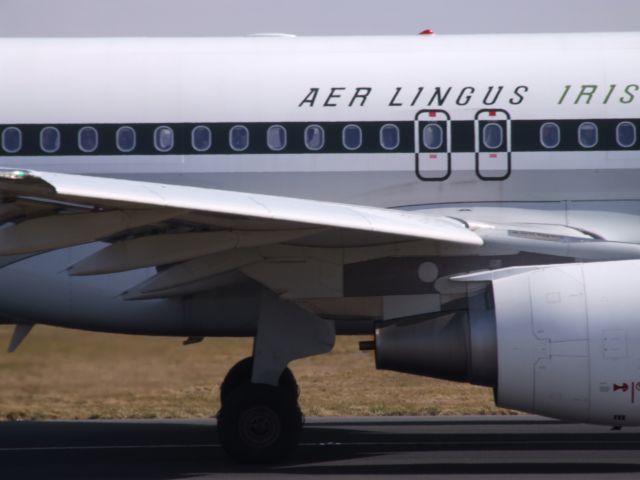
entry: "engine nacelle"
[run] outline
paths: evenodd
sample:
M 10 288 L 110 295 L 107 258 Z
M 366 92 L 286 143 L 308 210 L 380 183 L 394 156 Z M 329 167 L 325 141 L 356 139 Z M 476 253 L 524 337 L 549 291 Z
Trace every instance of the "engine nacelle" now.
M 376 332 L 376 359 L 378 367 L 493 386 L 497 405 L 561 419 L 609 425 L 640 425 L 640 260 L 512 268 L 463 276 L 457 280 L 471 282 L 487 282 L 489 298 L 494 304 L 487 310 L 470 308 L 469 313 L 441 314 L 431 319 L 404 319 L 381 325 Z M 421 341 L 424 353 L 417 347 Z

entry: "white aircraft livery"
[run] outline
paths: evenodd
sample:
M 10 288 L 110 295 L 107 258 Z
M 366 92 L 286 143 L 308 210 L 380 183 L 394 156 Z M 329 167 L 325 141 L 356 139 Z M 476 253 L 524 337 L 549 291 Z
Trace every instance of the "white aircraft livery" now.
M 640 33 L 299 38 L 276 34 L 242 38 L 0 39 L 0 320 L 16 326 L 9 350 L 15 350 L 35 324 L 130 334 L 184 336 L 188 344 L 210 336 L 254 336 L 254 354 L 232 368 L 222 383 L 218 428 L 221 445 L 238 462 L 280 461 L 295 448 L 303 424 L 296 381 L 287 364 L 296 359 L 331 351 L 336 334 L 372 334 L 360 348 L 375 351 L 376 367 L 493 387 L 497 405 L 561 419 L 620 427 L 640 423 Z

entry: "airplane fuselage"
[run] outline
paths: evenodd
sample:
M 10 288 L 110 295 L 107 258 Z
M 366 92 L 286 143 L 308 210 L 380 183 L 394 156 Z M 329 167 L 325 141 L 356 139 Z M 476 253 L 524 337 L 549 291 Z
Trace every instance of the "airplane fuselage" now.
M 639 142 L 619 143 L 617 128 L 621 125 L 628 136 L 640 126 L 640 68 L 637 63 L 640 36 L 636 34 L 586 34 L 582 35 L 446 36 L 367 38 L 128 39 L 10 39 L 0 41 L 0 128 L 17 127 L 22 134 L 22 147 L 14 152 L 0 149 L 2 166 L 137 179 L 391 207 L 478 202 L 633 200 L 640 199 L 638 157 Z M 116 146 L 116 131 L 124 125 L 134 128 L 136 146 L 126 153 Z M 172 147 L 164 152 L 154 146 L 154 128 L 168 125 L 174 133 Z M 51 125 L 60 131 L 60 145 L 55 151 L 45 151 L 40 143 L 42 130 Z M 97 147 L 89 153 L 77 144 L 82 126 L 96 128 Z M 273 125 L 282 125 L 287 144 L 278 150 L 268 146 L 267 131 Z M 305 144 L 305 128 L 317 124 L 325 135 L 319 148 Z M 424 142 L 424 128 L 434 122 L 441 131 L 441 143 L 430 149 Z M 203 150 L 194 148 L 192 130 L 200 125 L 210 130 L 210 141 Z M 483 142 L 486 125 L 497 124 L 502 136 L 499 145 L 491 146 Z M 233 126 L 245 126 L 249 142 L 237 149 L 230 143 Z M 344 142 L 344 128 L 350 125 L 361 132 L 349 149 Z M 546 147 L 541 140 L 543 124 L 557 125 Z M 593 145 L 581 141 L 579 127 L 587 122 L 585 137 L 598 137 Z

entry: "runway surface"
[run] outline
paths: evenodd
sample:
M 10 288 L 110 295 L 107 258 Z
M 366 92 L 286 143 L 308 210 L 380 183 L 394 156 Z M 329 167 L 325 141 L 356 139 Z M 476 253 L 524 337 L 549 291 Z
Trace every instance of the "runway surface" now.
M 640 429 L 634 428 L 612 431 L 608 428 L 565 423 L 532 416 L 516 417 L 412 417 L 312 418 L 307 420 L 300 447 L 287 464 L 259 468 L 236 466 L 228 460 L 218 444 L 215 421 L 66 421 L 0 423 L 0 476 L 3 480 L 28 478 L 51 479 L 168 479 L 221 478 L 256 479 L 280 477 L 349 478 L 471 478 L 475 479 L 550 478 L 640 478 Z

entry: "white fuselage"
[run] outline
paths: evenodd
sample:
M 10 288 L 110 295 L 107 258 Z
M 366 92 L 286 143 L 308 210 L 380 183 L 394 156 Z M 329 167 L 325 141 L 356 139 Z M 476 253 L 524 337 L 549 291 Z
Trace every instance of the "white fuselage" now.
M 607 34 L 296 38 L 192 39 L 6 39 L 0 41 L 0 126 L 31 125 L 35 131 L 45 126 L 120 125 L 183 125 L 176 134 L 189 143 L 189 129 L 198 124 L 211 125 L 213 145 L 207 153 L 181 150 L 159 155 L 153 149 L 120 155 L 116 152 L 84 154 L 75 148 L 73 132 L 66 137 L 59 153 L 14 153 L 0 152 L 1 166 L 140 179 L 391 207 L 442 203 L 599 200 L 634 200 L 640 198 L 638 144 L 623 148 L 615 145 L 615 122 L 640 119 L 640 34 Z M 426 150 L 416 159 L 413 146 L 420 139 L 412 125 L 419 111 L 439 109 L 436 120 L 450 119 L 451 175 L 441 181 L 422 181 L 415 169 L 442 178 L 446 152 L 431 161 Z M 503 146 L 493 159 L 481 149 L 482 122 L 491 121 L 490 110 L 499 110 L 498 120 L 511 119 Z M 340 150 L 339 127 L 372 122 L 364 134 L 371 147 L 353 151 Z M 339 146 L 311 152 L 302 145 L 303 127 L 315 123 L 336 128 L 326 131 L 326 143 Z M 275 123 L 287 127 L 289 146 L 297 141 L 298 147 L 275 152 L 265 148 L 264 128 Z M 246 152 L 229 151 L 228 129 L 234 124 L 256 126 Z M 562 144 L 557 148 L 541 148 L 537 132 L 543 121 L 561 122 Z M 394 151 L 379 148 L 379 126 L 388 123 L 401 125 L 402 146 Z M 599 144 L 586 149 L 577 144 L 577 124 L 586 120 L 599 122 Z M 151 142 L 148 130 L 138 134 L 139 142 Z M 101 134 L 100 142 L 113 142 L 111 131 Z M 489 178 L 507 178 L 491 181 L 478 177 L 477 166 Z M 508 177 L 506 148 L 512 149 Z M 427 111 L 418 120 L 429 121 Z

